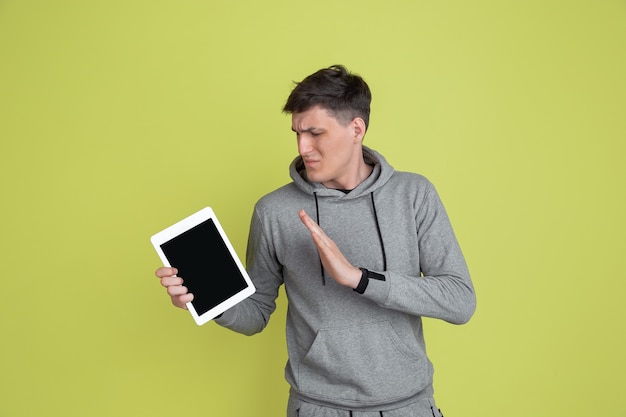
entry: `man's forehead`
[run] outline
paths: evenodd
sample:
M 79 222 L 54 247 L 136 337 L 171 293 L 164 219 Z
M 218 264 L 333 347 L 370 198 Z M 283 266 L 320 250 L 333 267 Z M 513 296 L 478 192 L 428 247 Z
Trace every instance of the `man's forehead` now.
M 320 129 L 325 125 L 334 121 L 336 123 L 337 121 L 333 115 L 326 109 L 318 105 L 301 112 L 293 113 L 292 116 L 292 130 L 305 131 Z

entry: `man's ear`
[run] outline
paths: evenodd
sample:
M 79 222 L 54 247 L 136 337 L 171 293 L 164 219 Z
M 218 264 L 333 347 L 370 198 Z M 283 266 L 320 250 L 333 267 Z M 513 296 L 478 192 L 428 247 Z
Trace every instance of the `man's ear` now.
M 355 117 L 352 121 L 351 124 L 354 135 L 353 137 L 355 142 L 362 142 L 364 136 L 366 132 L 366 127 L 365 123 L 363 119 L 359 117 Z

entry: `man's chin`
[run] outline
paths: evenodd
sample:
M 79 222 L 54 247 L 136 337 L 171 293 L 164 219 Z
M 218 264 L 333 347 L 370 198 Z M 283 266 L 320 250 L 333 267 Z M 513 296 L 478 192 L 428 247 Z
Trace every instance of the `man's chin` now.
M 321 182 L 317 180 L 320 178 L 318 177 L 320 176 L 316 174 L 315 170 L 311 169 L 312 168 L 305 167 L 306 176 L 309 181 L 314 182 Z
M 308 169 L 306 172 L 307 178 L 309 181 L 317 183 L 321 183 L 325 181 L 327 180 L 320 175 L 316 175 L 316 173 L 314 172 L 310 172 Z

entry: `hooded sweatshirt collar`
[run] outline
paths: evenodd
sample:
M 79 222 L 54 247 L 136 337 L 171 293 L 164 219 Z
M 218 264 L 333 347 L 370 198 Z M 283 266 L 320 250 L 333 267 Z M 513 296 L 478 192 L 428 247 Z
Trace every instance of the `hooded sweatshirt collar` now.
M 319 196 L 346 199 L 357 198 L 372 193 L 384 185 L 391 177 L 394 171 L 393 167 L 388 163 L 384 157 L 377 152 L 365 146 L 362 146 L 364 159 L 366 163 L 373 166 L 373 171 L 367 178 L 349 193 L 345 193 L 339 190 L 331 189 L 326 187 L 321 183 L 309 181 L 306 175 L 306 169 L 300 156 L 296 157 L 289 166 L 290 176 L 298 188 L 309 195 L 317 194 Z

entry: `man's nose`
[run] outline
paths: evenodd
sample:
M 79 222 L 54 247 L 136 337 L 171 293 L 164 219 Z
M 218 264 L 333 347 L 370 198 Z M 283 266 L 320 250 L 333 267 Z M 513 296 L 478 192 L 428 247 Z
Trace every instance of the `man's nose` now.
M 312 147 L 312 141 L 305 135 L 300 135 L 297 140 L 298 146 L 298 151 L 300 155 L 305 155 L 311 152 L 313 148 Z

